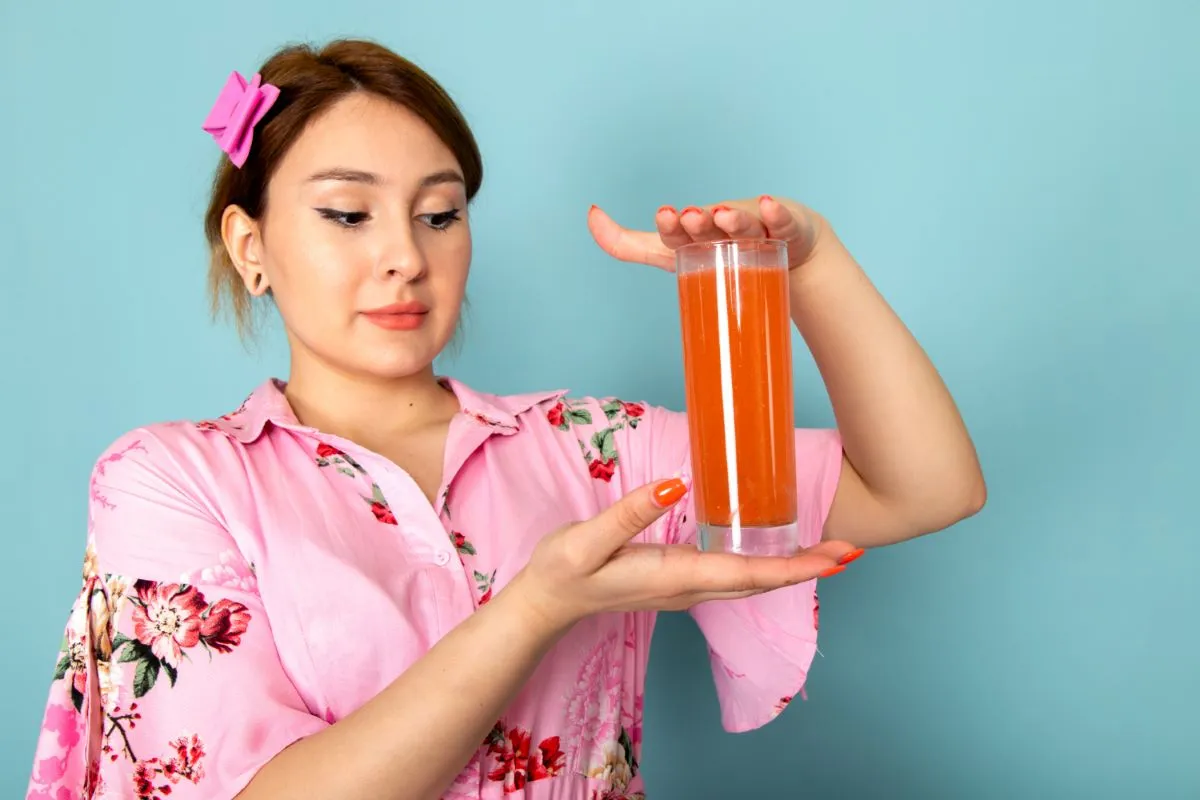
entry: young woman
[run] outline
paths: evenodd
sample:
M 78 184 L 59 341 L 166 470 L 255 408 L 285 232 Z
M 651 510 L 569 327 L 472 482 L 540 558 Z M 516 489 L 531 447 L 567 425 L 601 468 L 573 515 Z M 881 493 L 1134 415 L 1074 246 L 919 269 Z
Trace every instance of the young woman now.
M 244 328 L 255 298 L 271 297 L 292 347 L 289 380 L 266 380 L 236 411 L 211 420 L 148 425 L 122 436 L 97 460 L 91 483 L 83 588 L 69 621 L 52 685 L 28 796 L 32 798 L 434 798 L 639 798 L 643 683 L 656 610 L 690 609 L 706 637 L 726 729 L 738 731 L 764 725 L 801 690 L 816 646 L 816 577 L 833 575 L 864 551 L 948 527 L 983 506 L 985 487 L 969 435 L 933 366 L 820 216 L 796 203 L 771 197 L 657 212 L 654 232 L 627 231 L 594 207 L 587 220 L 596 241 L 612 256 L 670 270 L 673 248 L 700 239 L 773 236 L 789 242 L 791 315 L 823 372 L 839 430 L 796 430 L 803 552 L 792 558 L 752 559 L 695 550 L 686 416 L 616 398 L 571 398 L 557 391 L 498 398 L 434 374 L 432 363 L 455 333 L 471 258 L 468 206 L 482 183 L 480 155 L 463 117 L 439 86 L 411 63 L 375 44 L 344 40 L 318 50 L 298 46 L 277 52 L 248 84 L 234 73 L 204 126 L 224 150 L 206 221 L 214 296 L 228 299 Z

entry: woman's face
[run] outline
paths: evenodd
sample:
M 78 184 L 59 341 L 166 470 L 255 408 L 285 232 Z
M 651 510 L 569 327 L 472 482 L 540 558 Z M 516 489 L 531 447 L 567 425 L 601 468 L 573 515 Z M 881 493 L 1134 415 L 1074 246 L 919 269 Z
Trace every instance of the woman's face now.
M 269 289 L 280 311 L 292 350 L 293 370 L 312 359 L 343 373 L 387 379 L 412 375 L 429 367 L 456 332 L 472 251 L 462 170 L 450 149 L 413 112 L 371 94 L 349 95 L 311 123 L 283 158 L 267 189 L 266 210 L 259 222 L 243 221 L 248 234 L 240 238 L 247 287 L 259 294 Z

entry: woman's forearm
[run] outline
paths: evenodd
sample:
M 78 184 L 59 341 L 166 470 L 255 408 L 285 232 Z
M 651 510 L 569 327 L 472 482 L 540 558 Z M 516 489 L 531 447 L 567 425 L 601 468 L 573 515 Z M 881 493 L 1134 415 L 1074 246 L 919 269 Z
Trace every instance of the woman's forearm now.
M 847 505 L 860 517 L 843 526 L 857 535 L 857 543 L 869 546 L 886 544 L 945 527 L 977 511 L 984 503 L 985 487 L 974 446 L 948 389 L 919 344 L 830 230 L 821 230 L 813 260 L 794 270 L 791 281 L 791 314 L 821 373 L 830 396 L 847 459 L 870 499 L 859 497 Z M 861 516 L 875 513 L 869 521 Z
M 403 800 L 439 797 L 480 747 L 510 701 L 528 679 L 546 652 L 568 629 L 551 627 L 524 602 L 519 582 L 515 582 L 447 634 L 432 649 L 371 701 L 330 727 L 287 748 L 266 765 L 239 796 L 239 800 L 274 800 L 302 796 L 314 800 Z

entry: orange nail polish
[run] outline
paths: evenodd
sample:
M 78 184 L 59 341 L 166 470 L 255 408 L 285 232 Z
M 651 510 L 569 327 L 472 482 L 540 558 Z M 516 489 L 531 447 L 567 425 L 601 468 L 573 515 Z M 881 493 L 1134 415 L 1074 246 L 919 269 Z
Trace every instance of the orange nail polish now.
M 760 197 L 760 202 L 763 201 L 774 201 L 773 197 L 769 195 L 763 195 L 761 196 Z
M 678 478 L 674 478 L 665 481 L 657 485 L 653 491 L 653 497 L 654 501 L 659 507 L 664 508 L 670 507 L 676 503 L 683 497 L 686 492 L 686 486 L 682 480 Z
M 714 214 L 718 212 L 725 211 L 729 211 L 733 210 L 729 207 L 724 205 L 718 205 L 713 208 L 712 211 Z
M 845 566 L 839 565 L 830 568 L 819 574 L 819 578 L 826 578 L 837 574 L 845 570 Z
M 682 215 L 686 215 L 690 213 L 701 214 L 701 210 L 697 207 L 689 206 L 684 209 L 681 213 Z
M 677 213 L 675 209 L 669 205 L 664 205 L 658 209 L 658 213 L 660 214 L 664 212 Z
M 856 548 L 840 558 L 838 562 L 839 565 L 846 565 L 861 557 L 866 551 L 862 548 Z

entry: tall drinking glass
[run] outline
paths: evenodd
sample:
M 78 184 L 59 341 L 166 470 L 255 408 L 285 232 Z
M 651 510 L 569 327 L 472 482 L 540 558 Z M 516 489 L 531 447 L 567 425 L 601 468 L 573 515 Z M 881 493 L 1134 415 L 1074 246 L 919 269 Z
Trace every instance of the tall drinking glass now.
M 761 556 L 787 556 L 798 551 L 791 329 L 786 242 L 771 240 L 730 240 L 690 244 L 677 249 L 676 258 L 693 481 L 700 550 Z

